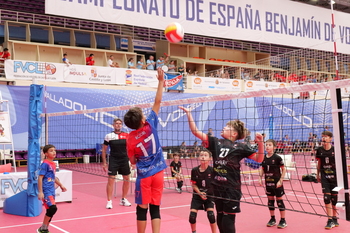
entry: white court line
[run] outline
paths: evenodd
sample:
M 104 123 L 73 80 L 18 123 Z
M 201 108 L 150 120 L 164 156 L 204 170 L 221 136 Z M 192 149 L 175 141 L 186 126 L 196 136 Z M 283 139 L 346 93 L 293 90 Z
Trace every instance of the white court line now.
M 104 181 L 105 182 L 97 182 L 83 183 L 79 183 L 73 184 L 73 186 L 76 185 L 87 185 L 94 184 L 98 184 L 102 183 L 103 184 L 108 183 Z
M 80 217 L 76 218 L 57 220 L 51 222 L 53 223 L 64 222 L 68 221 L 72 221 L 79 220 L 96 218 L 112 216 L 123 215 L 128 214 L 132 214 L 136 212 L 137 211 L 130 211 L 132 212 L 115 213 L 111 214 L 99 215 L 84 217 Z M 0 229 L 3 229 L 12 228 L 25 226 L 38 225 L 42 224 L 42 222 L 37 222 L 39 223 L 32 223 L 16 225 L 0 227 Z M 162 210 L 178 208 L 187 207 L 187 208 L 191 205 L 182 205 L 178 206 L 175 206 L 160 208 Z M 68 231 L 65 231 L 61 230 L 66 233 Z M 59 229 L 58 227 L 55 228 Z M 50 225 L 52 225 L 51 223 Z
M 70 232 L 63 230 L 63 229 L 56 226 L 52 224 L 49 225 L 65 233 L 70 233 Z

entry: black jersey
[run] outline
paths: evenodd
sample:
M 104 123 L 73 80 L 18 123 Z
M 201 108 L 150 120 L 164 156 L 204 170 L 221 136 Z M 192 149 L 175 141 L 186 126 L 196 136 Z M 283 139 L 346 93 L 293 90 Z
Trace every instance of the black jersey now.
M 176 164 L 175 161 L 172 161 L 170 165 L 170 167 L 174 167 L 172 168 L 177 172 L 179 172 L 181 167 L 182 167 L 182 165 L 180 161 L 179 160 Z
M 240 168 L 240 161 L 244 158 L 248 157 L 257 152 L 245 144 L 231 141 L 227 139 L 219 139 L 215 137 L 208 137 L 208 150 L 212 152 L 214 164 L 213 179 L 213 184 L 219 186 L 225 186 L 228 188 L 241 189 Z
M 281 167 L 285 165 L 284 164 L 283 160 L 278 154 L 274 153 L 271 157 L 264 156 L 264 159 L 261 165 L 265 175 L 265 180 L 266 186 L 273 186 L 280 180 L 281 176 Z
M 191 172 L 191 180 L 192 184 L 196 185 L 201 192 L 204 192 L 210 195 L 213 193 L 212 190 L 211 185 L 213 178 L 213 167 L 209 166 L 208 166 L 206 170 L 202 172 L 200 170 L 200 166 L 196 166 L 198 167 L 194 167 Z M 194 194 L 193 197 L 198 197 L 198 195 Z
M 109 145 L 110 149 L 110 156 L 114 157 L 118 161 L 122 162 L 123 161 L 125 162 L 129 161 L 127 153 L 127 148 L 126 150 L 127 144 L 126 144 L 129 134 L 125 132 L 116 133 L 113 131 L 105 136 L 104 143 L 104 145 Z
M 316 153 L 316 158 L 320 164 L 320 168 L 321 178 L 322 180 L 326 180 L 331 183 L 336 183 L 336 172 L 335 161 L 334 148 L 333 146 L 328 150 L 327 150 L 322 147 L 317 148 Z

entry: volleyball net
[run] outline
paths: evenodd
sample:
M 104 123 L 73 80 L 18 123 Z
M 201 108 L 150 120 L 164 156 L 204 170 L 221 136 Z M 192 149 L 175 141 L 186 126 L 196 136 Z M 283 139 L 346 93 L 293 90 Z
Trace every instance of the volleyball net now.
M 344 185 L 347 189 L 347 168 L 346 159 L 349 159 L 348 143 L 349 127 L 349 118 L 348 114 L 350 106 L 349 95 L 350 79 L 340 81 L 309 84 L 233 94 L 205 96 L 195 98 L 171 100 L 162 102 L 159 118 L 158 132 L 164 155 L 168 166 L 173 160 L 174 153 L 180 153 L 184 180 L 183 192 L 192 192 L 190 177 L 192 168 L 200 165 L 197 152 L 194 145 L 196 141 L 200 147 L 201 142 L 191 134 L 186 115 L 178 106 L 190 107 L 199 130 L 206 132 L 211 128 L 215 137 L 219 137 L 222 129 L 228 121 L 236 119 L 243 121 L 250 134 L 251 140 L 243 140 L 244 143 L 249 143 L 252 148 L 257 148 L 254 141 L 255 133 L 261 133 L 265 134 L 265 140 L 270 139 L 277 141 L 277 152 L 284 160 L 287 171 L 284 183 L 286 209 L 289 210 L 319 215 L 326 215 L 320 183 L 303 181 L 306 175 L 311 175 L 316 172 L 313 154 L 313 149 L 321 144 L 321 134 L 325 129 L 334 133 L 334 144 L 336 149 L 338 185 L 342 188 L 339 192 L 339 200 L 344 202 Z M 124 115 L 134 104 L 115 107 L 46 114 L 45 133 L 46 142 L 55 145 L 58 151 L 56 156 L 61 162 L 60 167 L 71 170 L 107 177 L 107 173 L 103 171 L 101 160 L 101 148 L 105 135 L 113 130 L 112 122 L 115 117 L 123 119 Z M 258 178 L 258 169 L 250 164 L 249 160 L 241 160 L 242 202 L 267 206 L 267 200 L 264 187 L 259 185 Z M 171 176 L 170 167 L 165 170 L 164 187 L 175 191 L 177 187 L 176 179 Z M 150 112 L 153 102 L 146 99 L 136 105 L 142 108 L 146 117 Z M 294 96 L 303 92 L 313 93 L 307 98 L 299 98 Z M 342 108 L 336 107 L 335 92 L 338 92 Z M 171 99 L 172 93 L 164 93 L 164 99 Z M 123 126 L 123 131 L 130 132 L 127 127 Z M 180 151 L 181 145 L 185 146 L 185 151 Z M 339 129 L 340 121 L 344 129 Z

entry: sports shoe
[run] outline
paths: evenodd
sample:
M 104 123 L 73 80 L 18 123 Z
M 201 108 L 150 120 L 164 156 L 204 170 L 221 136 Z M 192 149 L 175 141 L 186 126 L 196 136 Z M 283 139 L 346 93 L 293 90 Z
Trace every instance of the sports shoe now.
M 112 200 L 108 201 L 107 202 L 106 208 L 108 209 L 112 209 L 113 208 L 112 204 Z
M 278 223 L 277 228 L 283 229 L 283 228 L 287 227 L 287 224 L 285 220 L 280 220 L 279 225 Z
M 131 206 L 131 204 L 126 198 L 122 198 L 120 201 L 120 205 L 123 206 L 129 206 L 127 207 Z
M 333 229 L 331 228 L 335 227 L 335 225 L 332 219 L 328 219 L 327 224 L 325 227 L 325 229 Z
M 37 233 L 49 233 L 48 229 L 44 230 L 43 231 L 40 227 L 38 230 L 37 228 Z
M 182 193 L 182 189 L 180 188 L 176 188 L 176 191 L 181 194 Z
M 335 227 L 339 227 L 339 222 L 338 224 L 337 218 L 333 218 L 333 222 L 335 226 Z
M 271 218 L 267 224 L 268 227 L 271 227 L 276 225 L 276 220 Z

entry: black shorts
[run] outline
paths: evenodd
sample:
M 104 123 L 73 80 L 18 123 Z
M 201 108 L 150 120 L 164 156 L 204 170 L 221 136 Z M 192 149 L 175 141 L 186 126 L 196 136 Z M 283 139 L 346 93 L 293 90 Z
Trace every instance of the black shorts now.
M 275 187 L 277 186 L 266 186 L 266 195 L 268 196 L 272 196 L 281 197 L 285 194 L 284 189 L 284 187 L 282 186 L 278 188 Z
M 209 197 L 205 200 L 204 200 L 197 195 L 194 195 L 192 199 L 190 209 L 203 210 L 207 210 L 209 208 L 214 208 L 214 203 L 212 198 L 210 197 Z
M 118 174 L 123 176 L 130 175 L 131 171 L 130 170 L 129 161 L 120 161 L 120 160 L 115 158 L 111 156 L 109 159 L 108 174 L 110 176 L 114 176 Z
M 241 212 L 240 207 L 240 201 L 242 194 L 240 189 L 230 189 L 219 186 L 214 186 L 213 191 L 214 189 L 214 196 L 215 196 L 214 200 L 217 212 L 236 213 L 237 213 Z
M 335 191 L 331 191 L 336 187 L 337 187 L 337 183 L 335 182 L 329 182 L 329 181 L 325 179 L 321 179 L 322 191 L 324 193 L 338 194 L 339 193 Z

